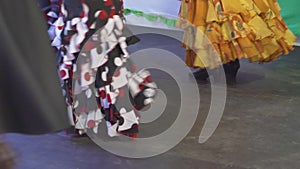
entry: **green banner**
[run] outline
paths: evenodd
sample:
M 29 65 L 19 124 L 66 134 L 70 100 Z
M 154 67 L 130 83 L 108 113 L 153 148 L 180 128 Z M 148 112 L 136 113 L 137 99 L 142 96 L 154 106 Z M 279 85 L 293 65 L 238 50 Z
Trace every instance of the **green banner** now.
M 150 14 L 145 13 L 141 11 L 129 9 L 125 9 L 124 12 L 125 15 L 131 14 L 131 13 L 137 16 L 139 16 L 143 17 L 152 22 L 161 22 L 165 24 L 170 27 L 175 27 L 176 23 L 176 20 L 175 19 L 171 19 L 166 17 L 162 15 Z

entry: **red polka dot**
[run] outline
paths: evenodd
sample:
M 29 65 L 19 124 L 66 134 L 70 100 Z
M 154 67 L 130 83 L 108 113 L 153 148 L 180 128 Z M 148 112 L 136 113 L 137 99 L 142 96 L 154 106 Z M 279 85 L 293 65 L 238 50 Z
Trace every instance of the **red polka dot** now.
M 149 76 L 144 79 L 144 83 L 148 83 L 152 82 L 152 80 L 151 76 Z
M 82 18 L 86 17 L 85 16 L 85 13 L 83 11 L 80 16 Z
M 64 70 L 61 70 L 60 73 L 60 75 L 62 78 L 66 76 L 67 74 L 68 73 Z
M 86 72 L 84 76 L 84 78 L 86 81 L 90 81 L 90 77 L 91 79 L 89 72 Z
M 113 4 L 112 0 L 106 0 L 104 3 L 105 6 L 109 6 L 113 5 Z
M 64 29 L 63 28 L 63 26 L 58 26 L 57 28 L 60 30 Z
M 115 14 L 116 16 L 116 9 L 114 8 L 112 8 L 110 14 L 110 18 L 112 18 Z
M 141 91 L 144 87 L 144 85 L 140 84 L 139 87 L 139 88 Z
M 114 77 L 116 77 L 120 76 L 121 72 L 120 74 L 120 71 L 118 71 L 114 73 Z
M 104 99 L 106 98 L 106 92 L 103 90 L 101 90 L 100 93 L 101 98 Z
M 99 19 L 103 20 L 108 18 L 108 15 L 106 11 L 105 10 L 101 10 L 98 16 Z
M 119 89 L 119 97 L 124 97 L 125 93 L 124 89 Z
M 96 124 L 94 120 L 89 120 L 87 124 L 88 128 L 92 128 L 96 126 Z

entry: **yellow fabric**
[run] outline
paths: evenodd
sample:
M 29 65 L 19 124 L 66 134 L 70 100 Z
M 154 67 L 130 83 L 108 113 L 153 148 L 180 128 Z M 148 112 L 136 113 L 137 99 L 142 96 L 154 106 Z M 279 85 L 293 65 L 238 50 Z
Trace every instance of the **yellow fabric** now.
M 288 54 L 289 50 L 293 50 L 293 44 L 296 39 L 296 37 L 287 27 L 280 14 L 280 7 L 276 0 L 182 0 L 181 8 L 177 25 L 185 31 L 183 42 L 184 46 L 187 50 L 186 55 L 186 62 L 189 67 L 214 68 L 221 64 L 243 58 L 248 58 L 250 62 L 267 62 L 272 61 L 279 57 L 282 53 Z
M 254 16 L 248 23 L 249 28 L 253 31 L 256 37 L 255 36 L 255 40 L 258 40 L 263 39 L 267 37 L 273 36 L 274 35 L 272 31 L 264 21 L 261 17 L 258 16 Z
M 222 5 L 223 9 L 224 12 L 227 13 L 241 13 L 245 10 L 244 9 L 242 6 L 240 1 L 238 0 L 221 0 Z
M 211 22 L 218 21 L 218 15 L 216 9 L 215 11 L 215 7 L 213 3 L 211 2 L 213 1 L 208 1 L 208 5 L 207 6 L 208 8 L 206 18 L 206 22 Z
M 194 10 L 193 14 L 194 12 L 192 23 L 196 26 L 204 26 L 206 23 L 206 16 L 208 8 L 207 0 L 198 0 L 195 2 L 194 0 L 195 5 Z

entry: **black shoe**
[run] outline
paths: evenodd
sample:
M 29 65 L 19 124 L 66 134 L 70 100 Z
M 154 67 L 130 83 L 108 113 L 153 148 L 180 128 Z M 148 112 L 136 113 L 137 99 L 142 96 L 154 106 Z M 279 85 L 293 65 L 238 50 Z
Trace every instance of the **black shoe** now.
M 130 31 L 128 27 L 125 27 L 123 30 L 123 34 L 126 38 L 126 43 L 129 47 L 129 45 L 133 45 L 139 42 L 140 40 L 140 39 Z
M 205 69 L 201 69 L 195 72 L 193 72 L 193 75 L 197 81 L 201 81 L 206 82 L 209 76 L 207 70 Z
M 225 73 L 226 77 L 226 81 L 228 85 L 232 85 L 236 84 L 236 79 L 237 73 L 240 67 L 240 64 L 238 59 L 234 60 L 236 61 L 232 61 L 226 64 L 223 64 L 223 66 Z
M 139 42 L 140 40 L 137 36 L 133 35 L 134 36 L 127 37 L 126 39 L 126 43 L 129 47 L 129 45 L 133 45 Z

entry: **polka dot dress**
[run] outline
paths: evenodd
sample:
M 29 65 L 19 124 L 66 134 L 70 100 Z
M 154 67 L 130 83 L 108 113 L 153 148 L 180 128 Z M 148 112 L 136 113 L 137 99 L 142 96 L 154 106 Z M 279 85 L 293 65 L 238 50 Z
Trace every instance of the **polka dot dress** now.
M 143 69 L 137 72 L 137 68 L 130 60 L 128 52 L 126 50 L 128 44 L 126 43 L 127 37 L 125 37 L 124 32 L 127 28 L 122 14 L 123 8 L 123 4 L 122 0 L 52 0 L 43 9 L 49 25 L 48 33 L 51 40 L 51 44 L 57 52 L 57 57 L 60 77 L 62 86 L 72 123 L 80 134 L 85 133 L 88 129 L 92 129 L 97 134 L 99 125 L 103 120 L 107 125 L 108 136 L 127 135 L 134 138 L 138 132 L 139 118 L 136 111 L 141 109 L 148 105 L 152 102 L 155 95 L 156 84 L 152 82 L 150 73 Z

